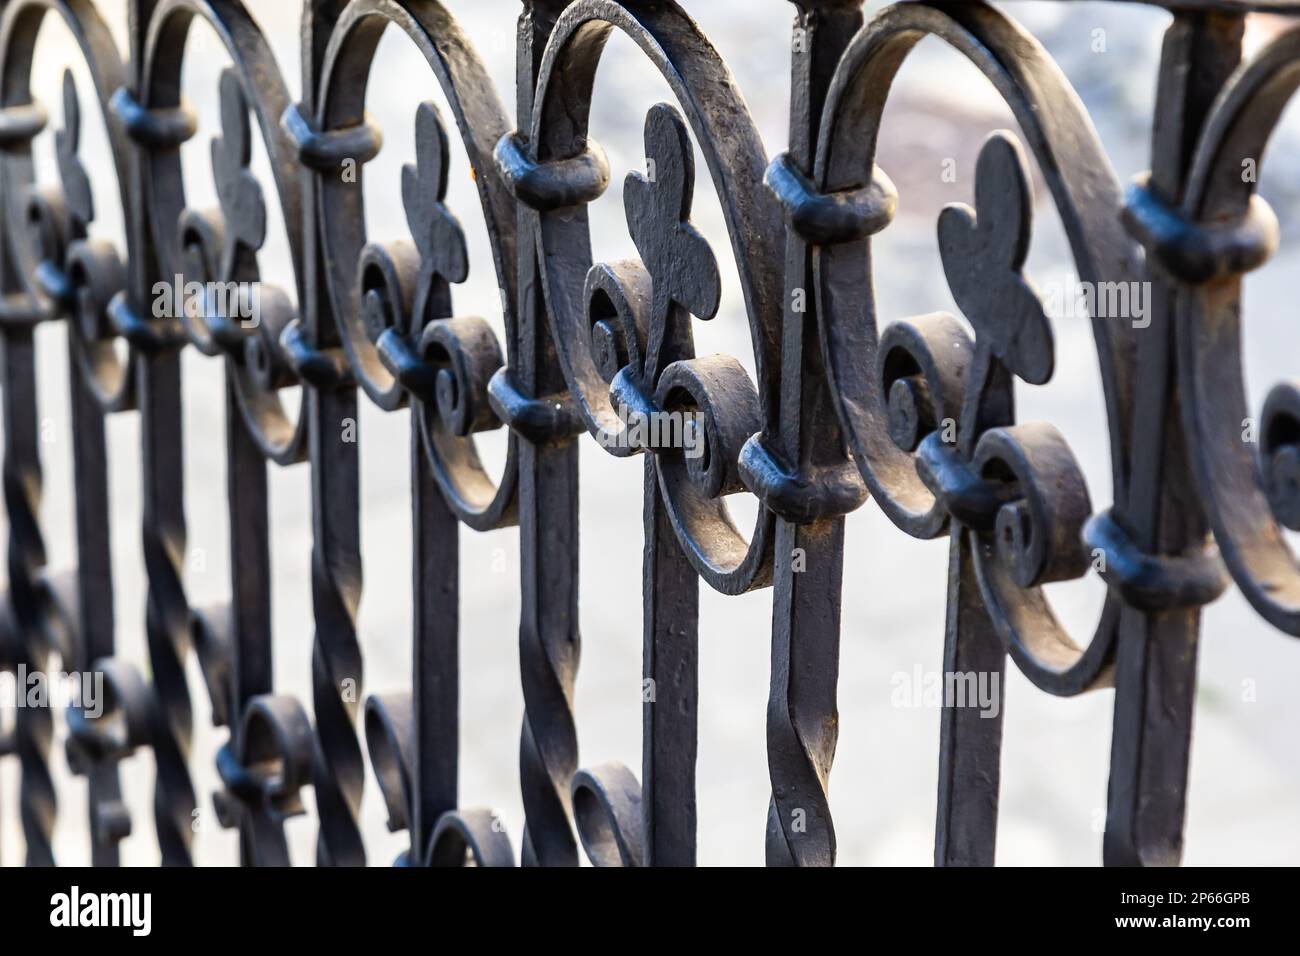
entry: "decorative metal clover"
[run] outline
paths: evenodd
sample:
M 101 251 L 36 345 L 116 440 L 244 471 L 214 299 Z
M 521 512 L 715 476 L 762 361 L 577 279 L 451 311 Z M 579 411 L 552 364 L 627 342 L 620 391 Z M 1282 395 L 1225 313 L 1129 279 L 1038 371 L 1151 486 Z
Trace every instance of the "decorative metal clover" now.
M 975 209 L 960 203 L 946 206 L 938 220 L 939 245 L 947 281 L 958 306 L 976 330 L 976 345 L 987 349 L 1006 369 L 1032 385 L 1045 384 L 1053 375 L 1053 332 L 1039 297 L 1022 272 L 1031 235 L 1032 197 L 1023 150 L 1012 134 L 1001 130 L 992 134 L 981 150 L 976 166 Z
M 250 170 L 252 144 L 247 105 L 237 73 L 232 68 L 222 72 L 220 83 L 221 135 L 211 142 L 211 159 L 217 194 L 224 220 L 225 240 L 220 267 L 223 279 L 231 279 L 238 268 L 256 269 L 255 260 L 245 255 L 259 251 L 265 240 L 267 225 L 266 205 L 262 188 Z
M 93 198 L 90 181 L 79 156 L 81 119 L 79 102 L 75 83 L 71 70 L 65 70 L 63 77 L 64 127 L 55 133 L 56 156 L 65 200 L 66 212 L 72 226 L 70 233 L 74 235 L 84 234 L 85 229 L 95 216 Z
M 402 196 L 411 235 L 419 252 L 420 271 L 410 324 L 412 332 L 418 333 L 429 320 L 440 317 L 426 315 L 429 297 L 437 277 L 453 284 L 463 282 L 468 274 L 468 257 L 463 230 L 457 218 L 445 204 L 450 156 L 448 138 L 436 107 L 426 101 L 418 106 L 416 118 L 416 164 L 405 164 L 402 171 Z
M 719 273 L 715 257 L 707 241 L 689 221 L 695 177 L 693 150 L 684 121 L 673 106 L 660 102 L 647 111 L 644 134 L 649 175 L 633 172 L 625 179 L 624 204 L 629 231 L 652 282 L 653 299 L 645 371 L 647 387 L 653 387 L 657 375 L 672 361 L 693 356 L 688 314 L 707 320 L 717 314 L 721 293 Z

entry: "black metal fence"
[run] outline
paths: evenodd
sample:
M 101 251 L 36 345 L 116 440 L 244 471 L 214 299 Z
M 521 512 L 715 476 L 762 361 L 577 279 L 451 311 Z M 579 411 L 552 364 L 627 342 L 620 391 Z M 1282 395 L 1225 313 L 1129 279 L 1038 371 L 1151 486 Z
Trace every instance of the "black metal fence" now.
M 120 50 L 91 0 L 6 0 L 0 4 L 0 275 L 8 589 L 0 668 L 103 673 L 102 707 L 20 708 L 0 747 L 21 766 L 21 815 L 28 864 L 51 864 L 56 797 L 48 764 L 57 716 L 72 769 L 88 778 L 94 863 L 113 866 L 132 821 L 122 800 L 118 762 L 145 747 L 158 766 L 153 821 L 165 865 L 192 864 L 193 760 L 186 662 L 198 656 L 216 723 L 228 727 L 217 810 L 249 864 L 287 864 L 284 822 L 313 787 L 322 866 L 365 863 L 358 811 L 367 765 L 376 774 L 392 827 L 410 832 L 409 864 L 531 865 L 604 865 L 694 864 L 699 582 L 727 595 L 772 589 L 768 863 L 829 866 L 837 845 L 827 789 L 835 749 L 844 516 L 871 498 L 905 534 L 951 541 L 944 672 L 1002 675 L 1007 655 L 1038 688 L 1058 697 L 1116 688 L 1104 854 L 1107 864 L 1172 864 L 1180 859 L 1201 608 L 1233 581 L 1269 623 L 1300 635 L 1300 573 L 1281 529 L 1300 529 L 1300 390 L 1278 384 L 1248 437 L 1239 332 L 1241 277 L 1276 248 L 1278 223 L 1255 191 L 1255 166 L 1300 76 L 1300 30 L 1286 31 L 1246 64 L 1240 51 L 1248 10 L 1300 11 L 1300 3 L 1170 0 L 1148 177 L 1122 187 L 1069 80 L 1008 11 L 981 3 L 900 3 L 867 19 L 856 0 L 795 0 L 789 151 L 770 159 L 727 67 L 683 7 L 669 0 L 525 0 L 518 24 L 516 109 L 508 111 L 465 33 L 437 0 L 306 0 L 302 14 L 303 101 L 294 103 L 265 38 L 239 0 L 130 0 L 129 50 Z M 912 46 L 934 35 L 971 60 L 1008 103 L 1020 132 L 991 135 L 978 157 L 974 207 L 947 206 L 937 223 L 943 270 L 966 324 L 945 313 L 878 325 L 871 275 L 870 238 L 891 223 L 897 193 L 873 157 L 890 82 Z M 580 764 L 572 702 L 578 673 L 577 454 L 584 432 L 612 454 L 644 458 L 644 702 L 641 770 Z M 491 813 L 458 803 L 458 525 L 480 532 L 520 527 L 521 786 L 527 826 L 512 838 Z M 1023 267 L 1030 233 L 1029 163 L 1049 187 L 1082 280 L 1100 293 L 1149 282 L 1151 307 L 1141 323 L 1092 315 L 1110 436 L 1114 502 L 1094 506 L 1071 451 L 1053 425 L 1016 421 L 1013 383 L 1044 384 L 1054 370 L 1052 327 Z M 364 698 L 356 621 L 361 575 L 358 445 L 343 428 L 363 402 L 411 410 L 414 640 L 409 693 Z M 196 611 L 185 596 L 180 353 L 188 347 L 224 361 L 231 557 L 230 604 Z M 609 185 L 610 163 L 587 133 L 595 71 L 612 32 L 626 33 L 664 76 L 677 100 L 645 118 L 646 172 L 629 174 L 624 203 L 639 259 L 594 263 L 586 207 Z M 452 114 L 423 104 L 415 117 L 418 153 L 401 178 L 409 241 L 368 244 L 360 182 L 381 141 L 363 106 L 379 37 L 388 26 L 406 32 L 423 54 Z M 48 118 L 29 90 L 37 33 L 46 17 L 62 18 L 87 61 L 112 148 L 125 218 L 126 248 L 88 236 L 95 203 L 78 149 L 80 104 L 69 76 L 56 144 L 60 189 L 36 189 L 31 143 Z M 314 641 L 311 709 L 272 686 L 267 468 L 303 463 L 312 472 Z M 991 864 L 997 828 L 1001 721 L 948 701 L 941 722 L 936 864 Z M 69 577 L 49 574 L 38 514 L 42 486 L 33 327 L 67 321 L 75 466 L 77 568 Z M 149 665 L 115 656 L 105 420 L 131 410 L 140 414 Z M 195 19 L 213 26 L 234 64 L 221 77 L 222 129 L 211 150 L 220 209 L 187 207 L 178 148 L 197 128 L 180 90 L 186 35 Z M 721 285 L 712 249 L 689 222 L 697 162 L 690 131 L 721 202 L 741 280 L 757 381 L 733 357 L 696 355 L 691 323 L 718 310 Z M 482 319 L 455 317 L 450 289 L 467 275 L 466 240 L 445 200 L 448 138 L 459 137 L 474 169 L 506 315 L 503 342 Z M 1110 587 L 1094 637 L 1077 643 L 1055 617 L 1042 587 L 1092 572 Z M 292 297 L 259 275 L 268 188 L 278 193 L 294 267 Z M 509 429 L 506 468 L 490 475 L 475 449 L 476 433 Z M 754 529 L 738 529 L 725 502 L 747 492 L 762 503 Z M 249 173 L 253 122 L 270 157 L 274 183 Z M 169 308 L 156 289 L 176 274 L 187 280 Z M 302 408 L 288 411 L 277 393 L 296 384 Z

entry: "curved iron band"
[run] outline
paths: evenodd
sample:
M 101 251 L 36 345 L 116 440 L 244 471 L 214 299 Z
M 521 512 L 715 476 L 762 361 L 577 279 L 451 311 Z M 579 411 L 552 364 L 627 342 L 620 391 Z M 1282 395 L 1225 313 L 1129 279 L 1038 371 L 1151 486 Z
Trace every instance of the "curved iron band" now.
M 318 143 L 354 136 L 369 149 L 369 135 L 355 132 L 366 127 L 365 93 L 380 36 L 389 22 L 402 29 L 423 54 L 448 101 L 475 176 L 503 301 L 508 350 L 513 351 L 516 336 L 517 278 L 514 270 L 515 210 L 513 198 L 494 175 L 493 149 L 509 127 L 487 72 L 455 19 L 438 3 L 413 5 L 393 0 L 354 0 L 342 12 L 332 31 L 322 66 L 318 113 L 310 127 Z M 340 335 L 356 381 L 379 407 L 391 411 L 408 402 L 410 394 L 367 334 L 355 296 L 357 276 L 351 266 L 360 260 L 365 244 L 363 193 L 358 184 L 343 184 L 337 176 L 321 178 L 320 209 L 321 237 L 328 263 L 328 287 L 335 316 L 340 316 Z M 471 438 L 451 435 L 436 427 L 438 415 L 418 401 L 415 415 L 422 434 L 422 445 L 446 502 L 463 524 L 480 531 L 511 525 L 516 521 L 517 447 L 513 432 L 509 440 L 506 466 L 499 482 L 486 474 Z M 336 145 L 321 148 L 331 157 Z
M 131 211 L 128 158 L 130 145 L 112 107 L 112 97 L 125 81 L 126 69 L 106 24 L 93 5 L 62 0 L 21 0 L 7 5 L 0 31 L 0 46 L 6 66 L 0 85 L 0 136 L 5 145 L 3 165 L 5 224 L 11 248 L 17 256 L 18 280 L 27 284 L 37 320 L 64 317 L 72 301 L 60 302 L 55 289 L 42 286 L 38 278 L 49 273 L 31 260 L 32 248 L 20 233 L 28 221 L 26 205 L 35 181 L 30 141 L 47 124 L 46 110 L 32 100 L 29 86 L 38 32 L 47 12 L 56 12 L 71 34 L 89 70 L 109 138 L 122 210 Z M 109 343 L 73 337 L 73 353 L 100 408 L 107 413 L 133 408 L 135 393 L 131 358 L 119 359 Z M 136 244 L 130 228 L 126 229 L 127 261 L 131 260 Z M 64 263 L 55 263 L 55 272 L 63 272 Z M 63 237 L 66 243 L 77 237 Z
M 517 199 L 536 211 L 549 211 L 591 203 L 600 197 L 608 187 L 610 176 L 609 160 L 601 147 L 593 141 L 588 141 L 586 148 L 576 156 L 544 163 L 534 161 L 520 142 L 517 131 L 503 135 L 493 151 L 496 166 L 506 186 Z
M 174 149 L 191 139 L 197 131 L 197 117 L 192 107 L 184 101 L 174 108 L 160 109 L 148 109 L 141 105 L 128 88 L 122 87 L 113 95 L 110 105 L 121 121 L 127 133 L 134 142 L 151 150 Z
M 721 202 L 739 271 L 754 348 L 761 426 L 777 422 L 779 343 L 781 324 L 780 209 L 762 185 L 766 154 L 730 72 L 699 28 L 676 5 L 622 6 L 610 0 L 576 0 L 557 19 L 542 60 L 525 165 L 539 181 L 565 181 L 573 160 L 596 153 L 587 131 L 596 70 L 608 38 L 616 28 L 633 40 L 663 75 L 681 106 L 704 156 Z M 609 389 L 583 344 L 588 340 L 583 284 L 593 264 L 589 225 L 584 205 L 539 210 L 535 238 L 542 255 L 543 285 L 562 371 L 593 436 L 618 428 Z M 712 588 L 726 595 L 771 585 L 774 515 L 762 509 L 749 541 L 735 528 L 722 498 L 709 499 L 695 489 L 680 468 L 660 468 L 659 479 L 674 529 L 692 567 Z M 588 170 L 584 195 L 596 191 L 591 160 L 582 160 L 576 168 Z
M 295 319 L 286 326 L 280 337 L 280 344 L 284 351 L 287 360 L 297 378 L 318 391 L 333 391 L 355 385 L 345 353 L 339 348 L 318 348 L 310 341 L 311 337 L 300 320 Z
M 1131 536 L 1118 524 L 1109 510 L 1093 516 L 1085 528 L 1085 539 L 1089 547 L 1104 558 L 1099 574 L 1109 586 L 1119 591 L 1127 605 L 1147 611 L 1155 611 L 1181 607 L 1197 607 L 1211 603 L 1223 593 L 1229 581 L 1216 547 L 1209 541 L 1200 553 L 1180 556 L 1154 556 L 1143 553 L 1132 540 Z
M 514 432 L 534 444 L 543 445 L 562 441 L 581 434 L 586 430 L 585 425 L 571 395 L 567 393 L 533 398 L 525 395 L 515 384 L 507 368 L 502 368 L 495 373 L 489 383 L 488 394 L 492 409 L 498 418 Z
M 798 524 L 804 524 L 849 514 L 862 506 L 870 495 L 856 466 L 850 460 L 834 466 L 825 466 L 803 471 L 789 467 L 769 446 L 761 434 L 754 434 L 742 447 L 738 467 L 740 475 L 746 486 L 762 503 L 765 508 L 785 520 Z
M 39 102 L 7 106 L 0 110 L 0 148 L 8 150 L 29 144 L 48 125 L 48 113 Z
M 836 196 L 873 182 L 877 141 L 886 93 L 907 54 L 925 36 L 938 36 L 978 67 L 1011 108 L 1055 200 L 1082 279 L 1091 282 L 1126 279 L 1138 275 L 1135 250 L 1119 223 L 1120 188 L 1087 113 L 1063 74 L 1034 38 L 998 11 L 986 6 L 905 4 L 885 9 L 860 32 L 841 59 L 825 102 L 813 180 L 817 193 Z M 868 370 L 876 368 L 879 343 L 870 271 L 870 239 L 813 247 L 817 306 L 827 373 L 853 455 L 873 496 L 893 522 L 912 536 L 926 538 L 944 534 L 950 513 L 918 474 L 913 456 L 896 447 L 889 433 L 886 398 Z M 980 560 L 981 589 L 994 624 L 1030 680 L 1051 693 L 1070 694 L 1105 684 L 1119 617 L 1117 600 L 1109 598 L 1089 649 L 1081 651 L 1064 631 L 1039 588 L 1022 589 Z M 1133 338 L 1128 329 L 1094 316 L 1093 323 L 1110 429 L 1113 488 L 1118 509 L 1127 501 L 1133 385 Z M 1064 658 L 1036 661 L 1029 647 L 1074 648 Z
M 296 147 L 299 163 L 321 173 L 338 171 L 349 159 L 361 165 L 375 158 L 382 147 L 382 131 L 369 119 L 354 127 L 323 132 L 315 128 L 310 119 L 304 115 L 300 104 L 291 104 L 281 117 L 281 125 Z
M 882 230 L 892 222 L 897 210 L 897 191 L 891 180 L 878 166 L 874 168 L 871 180 L 867 186 L 829 194 L 823 193 L 791 162 L 788 153 L 781 153 L 770 164 L 765 174 L 765 184 L 776 196 L 784 208 L 787 221 L 798 235 L 812 245 L 828 245 L 860 241 Z
M 1148 176 L 1144 175 L 1127 189 L 1124 222 L 1130 233 L 1147 251 L 1148 260 L 1173 279 L 1189 286 L 1199 285 L 1251 271 L 1263 265 L 1275 253 L 1279 240 L 1279 224 L 1271 208 L 1259 195 L 1251 195 L 1246 212 L 1239 219 L 1201 224 L 1188 220 L 1148 185 Z
M 108 319 L 115 332 L 139 352 L 146 355 L 153 355 L 182 349 L 188 341 L 184 331 L 178 320 L 165 320 L 155 323 L 144 319 L 131 307 L 128 296 L 120 292 L 110 302 L 106 311 Z
M 1263 261 L 1272 228 L 1254 227 L 1259 237 L 1255 254 L 1222 262 L 1214 280 L 1179 288 L 1176 340 L 1183 425 L 1200 493 L 1224 561 L 1244 595 L 1264 618 L 1287 634 L 1300 635 L 1300 570 L 1260 484 L 1258 464 L 1249 443 L 1242 440 L 1242 423 L 1250 418 L 1244 375 L 1240 311 L 1242 270 Z M 1220 229 L 1218 224 L 1259 221 L 1262 207 L 1255 193 L 1257 184 L 1240 175 L 1242 158 L 1261 158 L 1283 111 L 1300 85 L 1300 30 L 1292 29 L 1279 36 L 1234 74 L 1221 92 L 1200 136 L 1179 215 L 1196 243 L 1203 244 L 1205 231 Z
M 181 96 L 181 69 L 189 31 L 196 17 L 209 25 L 234 63 L 243 99 L 251 107 L 270 160 L 293 264 L 297 302 L 305 301 L 302 279 L 303 231 L 302 186 L 295 161 L 298 148 L 279 122 L 292 102 L 275 60 L 259 28 L 242 6 L 201 0 L 161 0 L 146 28 L 138 102 L 133 105 L 121 99 L 128 116 L 150 116 L 136 121 L 140 128 L 168 134 L 145 141 L 145 204 L 160 258 L 168 276 L 184 275 L 181 221 L 186 205 L 180 154 L 175 135 L 184 130 L 184 106 Z M 242 354 L 228 358 L 242 417 L 266 458 L 284 466 L 306 460 L 306 418 L 301 413 L 291 422 L 274 389 L 266 388 L 246 369 Z M 261 281 L 255 276 L 207 276 L 203 279 Z

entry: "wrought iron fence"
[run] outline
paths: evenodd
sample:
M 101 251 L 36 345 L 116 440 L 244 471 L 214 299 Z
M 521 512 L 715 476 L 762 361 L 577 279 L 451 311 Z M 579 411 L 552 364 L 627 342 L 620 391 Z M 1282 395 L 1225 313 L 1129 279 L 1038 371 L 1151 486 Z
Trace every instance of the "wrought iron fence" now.
M 322 866 L 365 863 L 358 813 L 366 766 L 374 770 L 392 827 L 410 833 L 404 864 L 514 865 L 515 844 L 495 817 L 458 798 L 458 530 L 520 529 L 520 774 L 527 825 L 515 838 L 523 865 L 605 865 L 694 864 L 699 582 L 725 595 L 772 589 L 768 863 L 829 866 L 837 849 L 827 785 L 835 752 L 844 516 L 872 499 L 906 535 L 950 539 L 944 672 L 1002 674 L 1006 657 L 1048 695 L 1116 688 L 1104 862 L 1171 865 L 1181 853 L 1200 610 L 1234 579 L 1264 619 L 1300 635 L 1300 572 L 1281 529 L 1300 529 L 1300 391 L 1284 383 L 1271 392 L 1251 442 L 1240 352 L 1240 279 L 1275 249 L 1279 226 L 1243 166 L 1256 164 L 1300 76 L 1300 30 L 1289 30 L 1243 64 L 1241 34 L 1249 10 L 1300 11 L 1300 3 L 1169 1 L 1148 177 L 1124 189 L 1067 77 L 1009 11 L 982 3 L 901 3 L 867 18 L 857 0 L 795 0 L 789 150 L 770 160 L 731 72 L 682 6 L 668 0 L 525 0 L 518 23 L 516 107 L 511 114 L 457 20 L 436 0 L 306 0 L 302 10 L 303 99 L 296 103 L 248 7 L 237 0 L 131 0 L 127 50 L 89 0 L 8 0 L 0 5 L 0 153 L 4 488 L 10 530 L 2 667 L 40 672 L 52 660 L 105 677 L 102 710 L 21 708 L 0 749 L 19 763 L 27 863 L 51 864 L 56 798 L 48 763 L 58 715 L 72 768 L 88 778 L 94 863 L 113 866 L 132 821 L 122 800 L 118 762 L 145 747 L 158 766 L 153 819 L 164 865 L 192 864 L 193 755 L 186 662 L 198 656 L 216 723 L 228 728 L 217 809 L 249 864 L 287 864 L 284 822 L 313 787 Z M 991 135 L 978 157 L 974 207 L 945 207 L 937 226 L 944 273 L 960 312 L 878 323 L 869 247 L 895 214 L 896 189 L 874 162 L 880 119 L 895 71 L 922 37 L 938 37 L 973 62 L 1012 109 L 1020 132 Z M 612 454 L 644 460 L 644 677 L 656 691 L 643 708 L 642 769 L 580 763 L 572 700 L 578 675 L 577 453 L 584 432 Z M 1111 442 L 1113 502 L 1094 505 L 1070 449 L 1052 424 L 1016 421 L 1014 383 L 1044 384 L 1055 365 L 1051 324 L 1023 268 L 1031 227 L 1030 162 L 1047 182 L 1082 280 L 1098 288 L 1150 282 L 1152 305 L 1142 324 L 1092 316 Z M 342 427 L 364 402 L 411 411 L 414 635 L 409 693 L 364 697 L 356 618 L 361 586 L 359 446 Z M 228 606 L 192 609 L 185 594 L 180 353 L 190 347 L 224 362 L 232 568 Z M 610 164 L 587 130 L 596 69 L 611 33 L 622 31 L 662 73 L 676 98 L 645 116 L 647 172 L 628 175 L 624 206 L 639 259 L 595 262 L 586 208 L 610 183 Z M 363 105 L 379 37 L 388 26 L 406 33 L 422 52 L 452 114 L 422 104 L 402 188 L 409 241 L 368 243 L 360 179 L 381 140 Z M 63 20 L 86 59 L 111 145 L 120 191 L 127 247 L 88 237 L 96 213 L 79 143 L 78 90 L 66 76 L 56 190 L 36 189 L 31 143 L 48 118 L 29 90 L 37 33 L 48 16 Z M 272 686 L 267 468 L 302 464 L 312 473 L 312 710 Z M 936 864 L 991 864 L 997 827 L 1001 721 L 949 703 L 941 722 Z M 105 420 L 130 410 L 140 413 L 149 667 L 115 656 Z M 70 576 L 49 573 L 38 512 L 42 488 L 33 328 L 62 320 L 68 325 L 78 564 Z M 180 89 L 186 34 L 197 19 L 212 25 L 234 64 L 220 77 L 221 133 L 211 146 L 219 209 L 187 206 L 178 149 L 197 129 Z M 721 285 L 713 251 L 689 221 L 697 170 L 692 134 L 722 205 L 743 289 L 757 381 L 731 356 L 695 354 L 691 324 L 718 311 Z M 469 153 L 504 301 L 504 341 L 481 319 L 456 316 L 451 293 L 470 267 L 463 232 L 445 201 L 450 137 Z M 1043 585 L 1092 573 L 1110 587 L 1093 639 L 1076 642 L 1054 615 Z M 294 265 L 292 298 L 259 273 L 270 188 L 277 193 Z M 475 449 L 476 434 L 508 428 L 507 465 L 490 475 Z M 752 532 L 736 527 L 725 501 L 744 493 L 762 503 Z M 199 291 L 160 310 L 158 284 L 177 274 Z M 271 160 L 273 183 L 252 176 L 253 123 Z M 287 409 L 277 393 L 302 385 L 301 409 Z

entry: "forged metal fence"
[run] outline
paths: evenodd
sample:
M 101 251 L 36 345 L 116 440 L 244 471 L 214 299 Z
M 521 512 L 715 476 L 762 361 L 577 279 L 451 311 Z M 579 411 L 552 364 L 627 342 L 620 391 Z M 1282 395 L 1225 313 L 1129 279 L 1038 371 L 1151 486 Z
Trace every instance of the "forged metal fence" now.
M 314 790 L 320 865 L 365 863 L 358 811 L 369 766 L 412 865 L 576 865 L 580 844 L 595 865 L 690 865 L 695 862 L 699 591 L 772 590 L 771 683 L 766 729 L 771 785 L 765 852 L 770 865 L 831 865 L 837 844 L 827 790 L 836 744 L 844 516 L 872 500 L 908 536 L 950 539 L 944 673 L 1002 676 L 1007 656 L 1043 692 L 1064 697 L 1115 687 L 1105 863 L 1174 864 L 1180 860 L 1201 609 L 1233 581 L 1278 630 L 1300 635 L 1300 574 L 1282 529 L 1300 529 L 1300 389 L 1276 385 L 1250 433 L 1240 352 L 1240 278 L 1275 250 L 1279 224 L 1256 193 L 1256 164 L 1300 76 L 1300 28 L 1242 63 L 1243 24 L 1249 10 L 1300 11 L 1300 2 L 1169 1 L 1148 177 L 1124 188 L 1069 81 L 1009 10 L 980 3 L 901 3 L 867 18 L 856 0 L 795 0 L 788 152 L 770 158 L 728 68 L 682 6 L 669 0 L 525 0 L 518 22 L 516 104 L 509 111 L 465 33 L 437 0 L 306 0 L 302 13 L 302 100 L 296 103 L 248 7 L 237 0 L 130 0 L 129 49 L 120 50 L 91 0 L 5 0 L 0 5 L 0 153 L 4 480 L 10 539 L 1 667 L 17 674 L 63 669 L 104 675 L 103 707 L 18 707 L 0 749 L 21 766 L 20 810 L 28 864 L 51 864 L 56 797 L 48 762 L 56 736 L 89 787 L 94 864 L 114 865 L 133 821 L 122 800 L 119 761 L 146 748 L 158 766 L 153 819 L 164 865 L 192 864 L 193 762 L 215 760 L 224 786 L 215 807 L 248 864 L 287 864 L 284 822 Z M 873 160 L 890 82 L 915 43 L 939 37 L 980 69 L 1011 109 L 1020 131 L 994 133 L 979 152 L 974 207 L 949 205 L 937 221 L 944 275 L 961 313 L 878 322 L 869 245 L 895 214 L 896 189 Z M 573 702 L 578 672 L 578 446 L 586 432 L 611 454 L 644 460 L 644 680 L 642 768 L 580 762 Z M 520 527 L 519 675 L 526 704 L 518 757 L 527 827 L 514 834 L 458 794 L 458 531 Z M 1031 228 L 1030 163 L 1047 183 L 1084 284 L 1112 292 L 1149 284 L 1151 300 L 1140 321 L 1095 309 L 1092 320 L 1110 435 L 1113 501 L 1093 503 L 1072 453 L 1052 424 L 1016 421 L 1014 383 L 1045 384 L 1057 359 L 1045 306 L 1023 269 Z M 411 411 L 414 634 L 409 693 L 365 697 L 356 619 L 361 590 L 358 402 Z M 190 347 L 224 362 L 231 555 L 228 606 L 195 610 L 186 599 L 182 455 L 181 412 L 181 351 Z M 624 32 L 662 73 L 676 98 L 645 116 L 646 171 L 628 174 L 624 208 L 638 260 L 596 261 L 586 208 L 610 183 L 611 165 L 587 131 L 596 69 L 611 33 Z M 384 28 L 404 31 L 421 51 L 452 115 L 424 103 L 414 117 L 417 149 L 401 181 L 409 240 L 368 243 L 360 181 L 382 142 L 363 105 Z M 272 686 L 269 467 L 311 469 L 314 636 L 311 708 Z M 936 864 L 992 864 L 997 824 L 1002 719 L 949 699 L 941 723 Z M 76 573 L 50 573 L 38 517 L 42 482 L 33 328 L 61 320 L 68 328 L 77 528 Z M 105 421 L 130 410 L 140 413 L 148 662 L 115 657 Z M 36 188 L 31 144 L 49 116 L 29 90 L 37 35 L 47 16 L 64 20 L 87 62 L 112 147 L 113 170 L 82 164 L 77 87 L 65 76 L 56 190 Z M 180 84 L 187 34 L 196 19 L 210 23 L 234 64 L 220 76 L 222 130 L 211 146 L 219 209 L 187 206 L 179 148 L 197 129 Z M 722 288 L 713 251 L 689 221 L 697 171 L 692 135 L 723 209 L 743 289 L 756 381 L 733 356 L 695 354 L 691 323 L 717 312 Z M 449 139 L 468 152 L 493 251 L 507 335 L 455 310 L 452 291 L 470 268 L 464 234 L 446 199 Z M 1077 642 L 1056 619 L 1043 586 L 1098 573 L 1110 588 L 1094 637 Z M 259 274 L 270 188 L 277 193 L 292 256 L 294 289 L 278 288 Z M 197 656 L 226 745 L 216 755 L 191 753 L 190 655 Z M 89 178 L 114 174 L 120 187 L 127 248 L 88 235 L 95 213 Z M 506 467 L 491 475 L 476 452 L 476 434 L 509 429 Z M 754 528 L 737 528 L 725 502 L 746 493 L 761 502 Z M 271 160 L 273 183 L 250 173 L 253 123 Z M 287 387 L 302 386 L 300 410 L 280 401 Z

